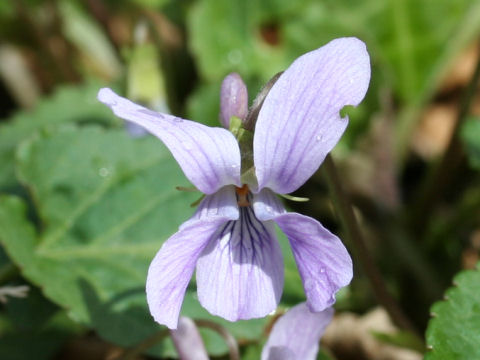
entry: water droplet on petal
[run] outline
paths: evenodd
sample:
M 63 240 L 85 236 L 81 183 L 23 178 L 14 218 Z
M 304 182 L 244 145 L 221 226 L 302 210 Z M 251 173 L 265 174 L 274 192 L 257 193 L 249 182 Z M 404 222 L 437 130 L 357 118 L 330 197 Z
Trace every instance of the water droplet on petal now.
M 325 273 L 325 268 L 321 268 L 320 271 L 320 273 Z
M 173 121 L 179 123 L 183 121 L 184 120 L 178 117 L 174 117 Z
M 326 141 L 325 137 L 322 135 L 317 135 L 315 139 L 316 139 L 317 142 L 325 143 Z

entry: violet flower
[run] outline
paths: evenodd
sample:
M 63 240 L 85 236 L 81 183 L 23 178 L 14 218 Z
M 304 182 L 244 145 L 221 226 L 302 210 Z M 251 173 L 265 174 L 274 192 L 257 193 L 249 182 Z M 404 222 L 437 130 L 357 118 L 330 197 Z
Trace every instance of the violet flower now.
M 141 125 L 165 143 L 192 184 L 206 195 L 191 218 L 180 226 L 179 230 L 165 242 L 151 263 L 148 273 L 146 289 L 149 308 L 156 321 L 171 328 L 176 328 L 185 291 L 196 267 L 197 298 L 210 313 L 231 321 L 262 317 L 273 311 L 279 302 L 283 287 L 284 275 L 282 255 L 274 231 L 275 222 L 287 236 L 303 282 L 309 308 L 316 312 L 322 311 L 335 302 L 335 293 L 352 279 L 352 264 L 350 256 L 340 240 L 314 219 L 295 213 L 288 213 L 275 194 L 288 194 L 299 188 L 318 168 L 328 153 L 336 144 L 347 126 L 348 118 L 340 116 L 339 112 L 346 105 L 358 105 L 366 93 L 370 77 L 369 57 L 364 43 L 355 38 L 340 38 L 298 58 L 278 79 L 266 97 L 258 114 L 251 148 L 253 155 L 247 151 L 241 152 L 236 137 L 226 129 L 214 128 L 166 114 L 157 113 L 135 104 L 105 88 L 100 90 L 98 99 L 109 106 L 117 116 Z
M 294 360 L 298 359 L 307 360 L 316 360 L 319 349 L 319 341 L 325 330 L 331 321 L 334 313 L 334 308 L 330 307 L 320 312 L 313 313 L 309 309 L 306 303 L 300 303 L 289 310 L 277 320 L 273 327 L 268 339 L 262 350 L 261 360 Z

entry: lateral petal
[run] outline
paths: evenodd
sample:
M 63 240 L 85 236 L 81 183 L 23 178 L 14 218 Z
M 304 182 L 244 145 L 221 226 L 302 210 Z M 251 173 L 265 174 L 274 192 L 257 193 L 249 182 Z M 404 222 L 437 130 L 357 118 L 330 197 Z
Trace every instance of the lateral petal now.
M 351 257 L 340 239 L 326 229 L 315 219 L 296 213 L 286 213 L 276 217 L 275 220 L 289 240 L 296 263 L 300 273 L 307 298 L 307 303 L 311 311 L 319 312 L 333 305 L 335 301 L 335 293 L 341 288 L 349 284 L 353 275 L 353 269 Z
M 146 286 L 147 300 L 151 314 L 158 323 L 163 324 L 172 329 L 176 328 L 181 307 L 187 286 L 192 276 L 195 266 L 200 255 L 220 226 L 230 220 L 238 218 L 238 211 L 233 187 L 225 187 L 215 194 L 206 196 L 200 204 L 195 215 L 189 220 L 180 226 L 179 231 L 169 238 L 163 245 L 156 255 L 149 267 Z
M 171 329 L 176 329 L 179 315 L 186 289 L 194 271 L 197 260 L 213 234 L 224 221 L 218 219 L 210 222 L 204 221 L 193 222 L 184 227 L 168 239 L 160 249 L 151 263 L 148 272 L 146 286 L 147 301 L 149 306 L 150 311 L 156 322 L 165 325 Z
M 241 207 L 239 220 L 230 221 L 220 227 L 204 250 L 197 263 L 197 291 L 200 303 L 211 313 L 232 321 L 262 317 L 275 310 L 280 299 L 283 287 L 284 273 L 282 254 L 274 233 L 274 222 L 260 222 L 255 216 L 252 207 Z
M 254 194 L 252 201 L 252 205 L 257 218 L 262 221 L 266 221 L 274 219 L 278 216 L 286 212 L 285 208 L 282 203 L 278 196 L 269 189 L 264 187 L 258 194 Z
M 143 107 L 115 94 L 111 89 L 103 88 L 98 92 L 98 99 L 103 103 L 109 106 L 117 116 L 137 124 L 143 127 L 156 136 L 165 144 L 179 164 L 186 176 L 198 189 L 207 194 L 212 194 L 224 185 L 233 184 L 240 186 L 240 151 L 235 137 L 225 129 L 208 127 L 201 124 L 166 114 L 158 113 Z
M 370 78 L 370 60 L 364 43 L 356 38 L 341 38 L 332 41 L 325 46 L 299 57 L 280 77 L 268 94 L 260 111 L 256 125 L 254 140 L 254 160 L 259 188 L 268 187 L 274 191 L 283 194 L 292 192 L 304 183 L 318 168 L 326 156 L 336 144 L 347 126 L 348 118 L 341 118 L 339 112 L 346 105 L 358 105 L 366 93 Z
M 196 222 L 200 220 L 208 220 L 214 218 L 223 218 L 227 220 L 235 220 L 239 218 L 239 212 L 235 190 L 233 184 L 220 189 L 214 194 L 206 196 L 200 203 L 192 217 L 181 225 L 180 230 L 192 222 Z
M 329 323 L 331 322 L 334 312 L 333 308 L 328 308 L 321 312 L 313 313 L 308 309 L 306 303 L 300 303 L 289 310 L 277 320 L 273 327 L 269 337 L 262 351 L 261 360 L 291 360 L 297 359 L 308 360 L 315 360 L 319 349 L 319 341 Z

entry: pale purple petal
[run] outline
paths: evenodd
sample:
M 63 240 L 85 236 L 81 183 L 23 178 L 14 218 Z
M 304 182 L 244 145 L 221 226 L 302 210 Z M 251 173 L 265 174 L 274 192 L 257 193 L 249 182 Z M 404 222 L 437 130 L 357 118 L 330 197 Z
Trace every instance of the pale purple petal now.
M 179 231 L 165 242 L 151 263 L 148 272 L 146 288 L 148 304 L 152 315 L 156 321 L 172 329 L 176 328 L 179 315 L 185 292 L 196 265 L 197 260 L 209 242 L 213 234 L 229 220 L 238 219 L 239 213 L 233 187 L 227 187 L 214 194 L 206 196 L 199 206 L 195 215 L 181 226 Z
M 200 334 L 193 320 L 185 317 L 180 317 L 177 330 L 170 330 L 171 337 L 172 339 L 180 359 L 183 360 L 209 360 L 207 352 Z
M 286 213 L 276 217 L 275 220 L 289 240 L 295 260 L 301 276 L 307 298 L 307 304 L 312 311 L 321 311 L 335 303 L 335 293 L 341 288 L 349 284 L 353 275 L 352 261 L 348 252 L 338 237 L 328 231 L 315 219 L 296 213 Z
M 266 221 L 274 219 L 278 216 L 286 212 L 286 211 L 281 201 L 276 194 L 269 189 L 265 188 L 253 196 L 252 204 L 255 214 L 258 219 L 262 221 Z
M 239 212 L 235 190 L 234 186 L 225 186 L 212 195 L 206 196 L 200 203 L 192 217 L 181 225 L 180 229 L 188 225 L 192 222 L 195 222 L 199 220 L 207 220 L 219 217 L 231 220 L 235 220 L 239 218 Z
M 111 108 L 116 115 L 124 119 L 140 125 L 162 140 L 172 153 L 187 177 L 198 189 L 207 194 L 212 194 L 224 185 L 233 184 L 240 186 L 240 151 L 235 137 L 227 130 L 220 128 L 211 128 L 198 123 L 165 114 L 154 112 L 115 94 L 111 89 L 103 88 L 98 92 L 98 99 Z
M 158 323 L 165 325 L 171 329 L 176 329 L 181 307 L 186 289 L 194 271 L 197 260 L 213 234 L 223 222 L 219 219 L 209 222 L 203 221 L 193 222 L 183 228 L 167 240 L 156 255 L 149 267 L 146 285 L 147 300 L 151 314 Z
M 264 359 L 269 360 L 297 360 L 300 358 L 297 358 L 294 352 L 287 347 L 283 346 L 269 346 L 267 354 L 266 350 L 262 350 L 262 360 Z M 266 353 L 265 357 L 263 356 L 264 352 Z
M 303 282 L 308 304 L 313 311 L 321 311 L 335 302 L 335 294 L 340 288 L 349 284 L 353 275 L 352 262 L 348 253 L 340 239 L 326 229 L 315 219 L 296 213 L 287 213 L 280 200 L 271 190 L 265 188 L 253 196 L 253 208 L 257 217 L 263 221 L 274 220 L 279 226 L 288 238 Z
M 149 132 L 143 127 L 134 123 L 127 121 L 126 120 L 124 125 L 127 132 L 132 138 L 140 138 L 145 136 L 149 134 Z
M 329 323 L 331 322 L 334 312 L 333 308 L 328 308 L 321 312 L 312 313 L 304 302 L 292 308 L 275 323 L 268 339 L 262 351 L 262 360 L 294 360 L 298 359 L 307 360 L 315 360 L 319 349 L 319 341 Z
M 204 307 L 211 313 L 232 321 L 262 317 L 275 310 L 281 296 L 284 278 L 284 272 L 282 254 L 275 236 L 273 222 L 260 222 L 255 216 L 252 207 L 240 207 L 240 219 L 234 221 L 230 221 L 223 225 L 212 238 L 199 259 L 197 265 L 197 289 L 199 300 Z
M 246 116 L 248 111 L 248 95 L 247 88 L 239 74 L 235 73 L 231 73 L 225 77 L 222 83 L 220 97 L 220 120 L 223 126 L 228 129 L 230 125 L 230 120 L 233 115 L 243 120 Z
M 254 160 L 259 188 L 268 187 L 278 193 L 290 193 L 299 187 L 315 172 L 342 135 L 349 119 L 340 117 L 339 111 L 346 105 L 358 105 L 365 95 L 370 79 L 370 66 L 369 57 L 364 43 L 355 38 L 340 38 L 332 41 L 326 45 L 299 58 L 283 73 L 268 94 L 260 111 L 255 129 L 254 144 Z

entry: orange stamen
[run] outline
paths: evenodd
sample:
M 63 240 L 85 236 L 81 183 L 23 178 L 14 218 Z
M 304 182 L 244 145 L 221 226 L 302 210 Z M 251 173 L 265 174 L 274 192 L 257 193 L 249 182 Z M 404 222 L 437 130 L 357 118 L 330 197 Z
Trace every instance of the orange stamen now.
M 245 207 L 250 206 L 250 203 L 248 201 L 247 196 L 249 192 L 249 189 L 247 185 L 245 184 L 244 183 L 242 187 L 236 187 L 236 192 L 238 196 L 238 205 L 241 207 Z

